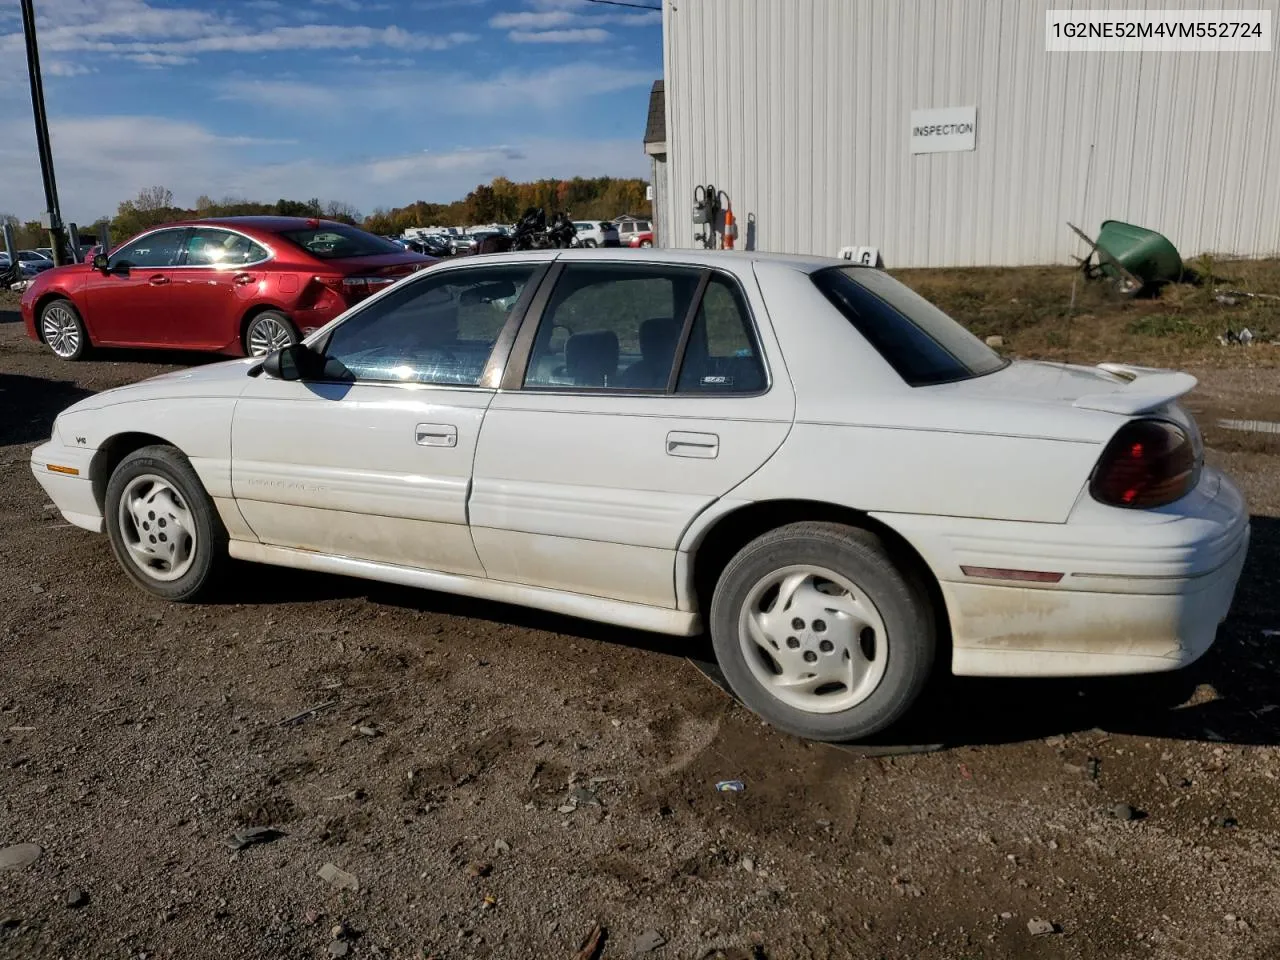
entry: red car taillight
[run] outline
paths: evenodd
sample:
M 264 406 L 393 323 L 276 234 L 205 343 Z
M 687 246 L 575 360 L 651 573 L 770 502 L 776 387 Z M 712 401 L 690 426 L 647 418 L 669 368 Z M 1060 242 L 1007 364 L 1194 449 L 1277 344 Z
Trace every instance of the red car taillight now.
M 315 281 L 337 294 L 347 303 L 352 303 L 362 299 L 379 289 L 395 281 L 391 278 L 375 277 L 357 277 L 333 275 L 329 276 L 318 275 L 314 277 Z
M 1090 494 L 1101 503 L 1125 508 L 1151 508 L 1169 504 L 1186 495 L 1197 483 L 1200 464 L 1192 439 L 1179 425 L 1164 420 L 1141 419 L 1131 421 L 1121 428 L 1107 445 L 1090 480 Z

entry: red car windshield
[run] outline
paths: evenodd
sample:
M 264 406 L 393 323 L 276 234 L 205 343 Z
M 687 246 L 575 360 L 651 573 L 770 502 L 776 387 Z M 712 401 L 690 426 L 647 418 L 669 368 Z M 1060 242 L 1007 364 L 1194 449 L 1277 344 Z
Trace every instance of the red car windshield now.
M 281 232 L 281 236 L 300 247 L 308 253 L 320 259 L 341 259 L 392 254 L 402 254 L 407 252 L 397 244 L 354 227 L 341 224 L 325 224 L 316 227 Z

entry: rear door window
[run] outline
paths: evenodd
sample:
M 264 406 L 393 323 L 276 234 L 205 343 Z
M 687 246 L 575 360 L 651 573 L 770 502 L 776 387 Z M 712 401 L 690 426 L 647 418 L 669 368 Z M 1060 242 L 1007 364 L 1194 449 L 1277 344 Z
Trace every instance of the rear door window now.
M 248 265 L 265 260 L 269 255 L 267 250 L 244 235 L 225 230 L 210 228 L 194 228 L 186 240 L 186 266 Z
M 600 264 L 570 264 L 564 269 L 538 326 L 524 381 L 526 387 L 621 391 L 666 391 L 683 324 L 700 279 L 697 269 Z

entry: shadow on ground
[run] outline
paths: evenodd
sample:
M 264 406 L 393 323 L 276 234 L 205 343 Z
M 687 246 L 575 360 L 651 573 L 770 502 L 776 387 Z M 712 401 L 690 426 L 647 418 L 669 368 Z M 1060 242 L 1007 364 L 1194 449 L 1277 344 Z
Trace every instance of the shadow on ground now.
M 891 731 L 868 742 L 887 751 L 1017 742 L 1093 729 L 1150 737 L 1266 745 L 1280 745 L 1280 636 L 1268 637 L 1262 631 L 1280 628 L 1280 519 L 1253 517 L 1253 539 L 1231 617 L 1221 626 L 1215 646 L 1198 663 L 1177 672 L 1129 677 L 1052 680 L 940 678 L 916 710 Z M 424 612 L 483 619 L 605 643 L 621 644 L 667 657 L 688 659 L 712 680 L 721 684 L 708 639 L 671 637 L 603 625 L 525 608 L 346 578 L 282 571 L 282 578 L 244 577 L 244 590 L 236 589 L 237 603 L 301 602 L 338 596 L 365 596 L 375 602 Z
M 24 444 L 46 441 L 50 436 L 53 421 L 62 410 L 93 393 L 68 382 L 50 380 L 0 372 L 0 445 Z

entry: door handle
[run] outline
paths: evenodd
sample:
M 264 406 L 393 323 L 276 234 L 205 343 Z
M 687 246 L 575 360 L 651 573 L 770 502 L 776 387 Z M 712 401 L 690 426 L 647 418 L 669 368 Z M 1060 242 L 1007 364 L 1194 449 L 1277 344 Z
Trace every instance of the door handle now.
M 421 445 L 447 447 L 457 447 L 457 428 L 453 425 L 422 423 L 416 426 L 415 432 L 416 444 Z
M 238 273 L 233 278 L 233 282 L 237 285 L 245 285 L 254 282 L 254 277 L 246 273 Z
M 673 456 L 700 458 L 717 458 L 719 439 L 717 434 L 697 432 L 672 431 L 667 434 L 666 441 L 666 454 Z
M 167 284 L 171 281 L 168 276 L 161 274 L 154 274 L 149 279 L 149 283 L 152 285 L 162 285 Z

